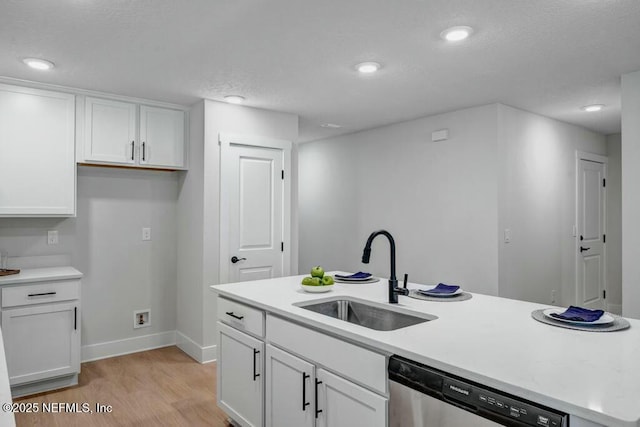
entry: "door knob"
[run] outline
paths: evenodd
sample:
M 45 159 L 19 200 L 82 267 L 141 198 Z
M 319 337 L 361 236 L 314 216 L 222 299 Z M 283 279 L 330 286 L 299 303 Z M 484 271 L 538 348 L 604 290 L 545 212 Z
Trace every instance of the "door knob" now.
M 590 247 L 582 247 L 581 245 L 580 250 L 581 253 L 585 251 L 590 250 Z
M 238 258 L 238 257 L 234 255 L 231 259 L 231 262 L 235 264 L 236 263 L 239 261 L 244 260 L 246 260 L 246 258 L 242 257 L 244 258 Z

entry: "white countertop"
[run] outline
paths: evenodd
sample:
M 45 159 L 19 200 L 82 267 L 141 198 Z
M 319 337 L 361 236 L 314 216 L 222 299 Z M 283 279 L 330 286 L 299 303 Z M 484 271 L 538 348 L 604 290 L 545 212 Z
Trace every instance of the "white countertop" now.
M 555 327 L 538 322 L 531 318 L 531 311 L 549 306 L 477 294 L 471 300 L 458 302 L 431 302 L 400 296 L 397 308 L 423 312 L 438 316 L 436 320 L 392 331 L 376 331 L 294 306 L 298 302 L 342 296 L 348 296 L 381 303 L 387 303 L 388 284 L 386 278 L 372 284 L 336 284 L 331 292 L 317 294 L 305 293 L 299 285 L 302 276 L 211 286 L 212 290 L 220 295 L 240 301 L 310 326 L 389 353 L 396 354 L 477 382 L 607 426 L 640 426 L 640 320 L 629 319 L 630 329 L 609 333 L 580 331 Z
M 64 267 L 32 268 L 30 269 L 21 269 L 20 273 L 6 276 L 0 276 L 0 286 L 4 285 L 15 284 L 29 283 L 56 280 L 75 279 L 80 278 L 84 275 L 73 267 L 66 266 Z

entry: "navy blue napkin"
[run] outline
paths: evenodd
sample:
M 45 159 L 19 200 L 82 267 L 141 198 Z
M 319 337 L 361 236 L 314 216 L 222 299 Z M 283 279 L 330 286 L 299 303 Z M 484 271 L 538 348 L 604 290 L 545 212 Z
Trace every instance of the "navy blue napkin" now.
M 427 290 L 422 290 L 423 293 L 432 294 L 451 294 L 457 291 L 460 287 L 461 286 L 453 285 L 448 285 L 441 283 L 440 282 L 437 286 L 431 289 Z
M 336 278 L 347 279 L 363 279 L 371 277 L 371 273 L 362 272 L 358 272 L 350 275 L 340 275 L 336 274 L 335 276 Z
M 561 313 L 551 313 L 550 316 L 557 318 L 574 321 L 589 322 L 593 322 L 597 320 L 604 314 L 604 310 L 592 310 L 574 306 L 570 306 L 565 312 Z

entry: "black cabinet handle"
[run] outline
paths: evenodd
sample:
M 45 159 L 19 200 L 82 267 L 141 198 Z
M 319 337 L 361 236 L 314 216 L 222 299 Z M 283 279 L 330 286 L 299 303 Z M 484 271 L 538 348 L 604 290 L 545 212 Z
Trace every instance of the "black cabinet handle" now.
M 316 378 L 315 383 L 315 416 L 316 420 L 318 418 L 318 414 L 322 413 L 322 409 L 318 409 L 318 385 L 323 383 L 321 382 L 323 381 L 318 381 Z
M 226 314 L 236 319 L 241 320 L 245 317 L 244 316 L 240 316 L 236 315 L 232 312 L 226 312 Z
M 134 158 L 135 144 L 135 141 L 132 141 L 131 144 L 131 159 L 133 162 Z
M 246 258 L 238 258 L 237 256 L 233 256 L 231 259 L 231 262 L 235 264 L 236 263 L 242 260 L 246 260 Z
M 77 330 L 77 307 L 74 307 L 74 330 Z
M 302 382 L 302 411 L 306 411 L 306 406 L 310 405 L 310 402 L 306 402 L 306 379 L 310 377 L 310 375 L 308 375 L 304 372 L 303 371 Z
M 145 149 L 145 143 L 143 140 L 142 145 L 142 160 L 144 161 L 146 160 Z
M 582 247 L 581 245 L 580 250 L 581 253 L 585 251 L 590 250 L 590 247 Z
M 253 380 L 256 381 L 256 379 L 261 375 L 258 373 L 256 373 L 256 355 L 260 353 L 260 351 L 255 349 L 254 348 L 253 359 Z
M 28 297 L 44 296 L 51 295 L 56 295 L 57 292 L 54 291 L 50 292 L 38 293 L 28 294 Z

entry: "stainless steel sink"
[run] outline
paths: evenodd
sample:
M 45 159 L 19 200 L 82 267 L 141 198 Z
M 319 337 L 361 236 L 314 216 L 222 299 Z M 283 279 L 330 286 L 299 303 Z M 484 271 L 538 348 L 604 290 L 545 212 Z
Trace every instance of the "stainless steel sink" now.
M 309 302 L 294 304 L 302 308 L 361 326 L 376 330 L 385 331 L 394 330 L 418 324 L 437 319 L 437 317 L 432 315 L 413 312 L 411 314 L 396 310 L 392 310 L 360 300 L 339 298 L 317 302 Z

